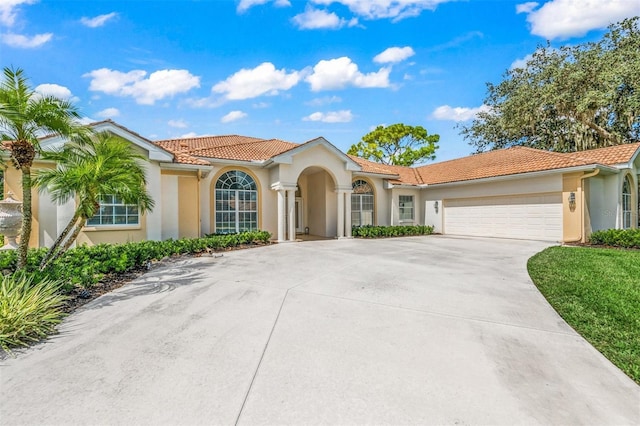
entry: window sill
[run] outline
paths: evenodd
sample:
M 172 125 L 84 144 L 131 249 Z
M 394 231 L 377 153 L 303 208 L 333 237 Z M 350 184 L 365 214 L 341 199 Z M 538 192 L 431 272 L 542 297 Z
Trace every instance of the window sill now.
M 85 232 L 106 231 L 113 231 L 134 230 L 139 230 L 143 228 L 139 225 L 96 225 L 92 226 L 86 226 L 81 229 Z

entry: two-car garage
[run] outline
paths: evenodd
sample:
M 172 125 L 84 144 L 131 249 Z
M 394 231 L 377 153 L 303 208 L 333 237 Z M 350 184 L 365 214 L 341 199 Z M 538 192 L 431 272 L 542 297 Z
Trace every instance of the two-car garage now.
M 447 199 L 443 200 L 444 209 L 443 214 L 443 232 L 450 235 L 462 235 L 529 239 L 553 241 L 561 241 L 563 229 L 562 224 L 562 192 L 527 195 Z

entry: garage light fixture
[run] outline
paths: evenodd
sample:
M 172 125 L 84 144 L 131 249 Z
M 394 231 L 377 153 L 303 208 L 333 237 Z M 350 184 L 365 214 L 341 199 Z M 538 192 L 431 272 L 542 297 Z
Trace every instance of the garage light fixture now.
M 438 213 L 439 205 L 438 201 L 435 201 L 434 204 L 434 209 L 436 214 Z
M 568 200 L 569 201 L 569 205 L 571 209 L 574 209 L 576 204 L 576 196 L 575 192 L 570 192 Z

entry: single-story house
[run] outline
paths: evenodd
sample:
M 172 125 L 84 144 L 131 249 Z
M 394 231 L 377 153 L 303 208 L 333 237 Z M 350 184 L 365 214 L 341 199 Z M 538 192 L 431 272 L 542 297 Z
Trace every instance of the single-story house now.
M 301 144 L 279 140 L 230 135 L 152 141 L 110 120 L 92 124 L 95 131 L 108 131 L 129 141 L 147 157 L 148 190 L 157 204 L 153 211 L 140 216 L 135 207 L 123 205 L 117 198 L 106 196 L 99 213 L 89 221 L 78 239 L 80 244 L 170 239 L 260 229 L 270 231 L 277 241 L 293 241 L 299 233 L 338 238 L 350 237 L 352 226 L 427 224 L 444 234 L 528 239 L 564 242 L 584 241 L 592 231 L 611 228 L 634 228 L 638 226 L 640 142 L 575 153 L 556 153 L 521 147 L 493 151 L 419 167 L 407 167 L 383 165 L 345 154 L 321 136 Z M 34 191 L 32 246 L 50 246 L 75 210 L 73 204 L 55 205 L 47 194 Z M 20 173 L 10 166 L 5 170 L 4 191 L 21 200 Z M 46 137 L 41 140 L 42 149 L 53 149 L 66 142 L 58 137 Z M 35 161 L 34 167 L 52 167 Z

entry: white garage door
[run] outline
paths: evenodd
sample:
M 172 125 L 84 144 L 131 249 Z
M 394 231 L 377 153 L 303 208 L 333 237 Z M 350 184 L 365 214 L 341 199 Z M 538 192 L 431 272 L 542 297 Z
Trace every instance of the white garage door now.
M 562 198 L 561 193 L 518 196 L 457 199 L 444 200 L 444 234 L 463 235 L 560 241 L 562 237 Z

